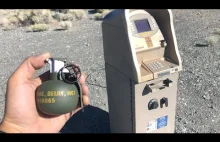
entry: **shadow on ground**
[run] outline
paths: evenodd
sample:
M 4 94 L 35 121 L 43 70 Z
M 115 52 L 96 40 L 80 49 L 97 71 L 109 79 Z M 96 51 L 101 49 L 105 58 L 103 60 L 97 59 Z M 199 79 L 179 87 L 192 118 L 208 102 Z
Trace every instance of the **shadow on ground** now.
M 61 133 L 110 133 L 109 118 L 109 113 L 97 107 L 96 107 L 89 105 L 84 108 L 84 112 L 81 110 L 75 114 L 74 115 L 65 125 L 60 132 Z

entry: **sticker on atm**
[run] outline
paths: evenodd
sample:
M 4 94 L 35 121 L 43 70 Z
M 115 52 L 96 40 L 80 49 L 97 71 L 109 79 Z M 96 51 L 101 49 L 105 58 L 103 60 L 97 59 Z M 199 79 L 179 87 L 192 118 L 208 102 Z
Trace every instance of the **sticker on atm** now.
M 168 116 L 164 116 L 162 117 L 161 117 L 155 120 L 151 121 L 147 123 L 147 132 L 151 132 L 156 130 L 167 126 L 168 118 Z
M 147 44 L 148 47 L 153 47 L 153 45 L 152 41 L 150 37 L 146 37 L 148 38 L 145 38 L 145 40 Z
M 157 126 L 156 124 L 157 124 L 156 120 L 152 120 L 154 121 L 150 121 L 147 125 L 147 132 L 151 132 L 155 130 L 156 130 Z

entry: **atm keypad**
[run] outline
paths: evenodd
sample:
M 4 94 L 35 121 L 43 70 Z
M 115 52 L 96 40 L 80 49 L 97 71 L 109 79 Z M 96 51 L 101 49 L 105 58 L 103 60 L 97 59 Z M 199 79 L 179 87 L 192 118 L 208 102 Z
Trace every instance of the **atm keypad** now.
M 163 68 L 163 66 L 161 62 L 152 62 L 154 63 L 150 63 L 149 66 L 152 70 L 156 70 L 162 68 Z

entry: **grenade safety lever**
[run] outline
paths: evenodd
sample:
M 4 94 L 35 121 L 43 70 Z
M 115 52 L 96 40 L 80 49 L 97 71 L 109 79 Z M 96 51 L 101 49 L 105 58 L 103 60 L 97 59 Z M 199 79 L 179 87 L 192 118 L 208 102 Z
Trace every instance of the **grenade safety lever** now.
M 79 67 L 71 63 L 67 63 L 65 59 L 51 58 L 50 58 L 45 61 L 50 65 L 50 73 L 49 80 L 46 81 L 41 85 L 37 88 L 36 95 L 36 101 L 38 110 L 43 113 L 49 115 L 61 115 L 66 113 L 70 113 L 78 106 L 83 107 L 82 96 L 82 90 L 80 85 L 78 81 L 80 80 L 81 75 L 81 71 Z

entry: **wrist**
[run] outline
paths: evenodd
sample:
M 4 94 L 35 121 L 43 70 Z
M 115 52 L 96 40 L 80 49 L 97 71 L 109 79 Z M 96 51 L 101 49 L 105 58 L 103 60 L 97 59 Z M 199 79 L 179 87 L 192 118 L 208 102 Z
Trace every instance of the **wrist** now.
M 0 131 L 4 132 L 5 133 L 22 133 L 22 129 L 18 126 L 17 125 L 6 121 L 2 121 L 0 125 Z

